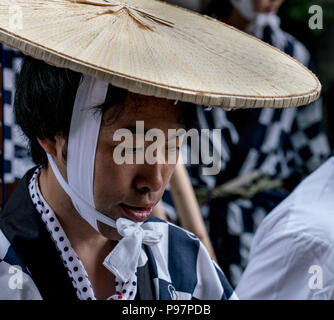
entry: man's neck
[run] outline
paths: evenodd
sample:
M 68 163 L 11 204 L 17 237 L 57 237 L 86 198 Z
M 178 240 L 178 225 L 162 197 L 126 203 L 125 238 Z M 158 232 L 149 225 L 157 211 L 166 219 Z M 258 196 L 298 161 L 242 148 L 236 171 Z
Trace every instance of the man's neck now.
M 106 299 L 115 293 L 115 276 L 108 270 L 104 267 L 103 262 L 106 256 L 112 251 L 116 244 L 115 242 L 101 235 L 84 220 L 75 209 L 71 200 L 61 187 L 58 182 L 49 165 L 48 169 L 42 169 L 38 181 L 40 190 L 45 200 L 55 213 L 70 242 L 72 247 L 82 263 L 86 271 L 92 286 L 96 299 Z
M 105 257 L 112 249 L 113 245 L 112 241 L 103 236 L 90 226 L 79 214 L 74 207 L 71 200 L 59 184 L 49 165 L 48 168 L 43 168 L 39 176 L 39 188 L 45 200 L 53 210 L 66 234 L 72 246 L 77 253 L 82 252 L 91 252 L 92 255 L 103 256 Z

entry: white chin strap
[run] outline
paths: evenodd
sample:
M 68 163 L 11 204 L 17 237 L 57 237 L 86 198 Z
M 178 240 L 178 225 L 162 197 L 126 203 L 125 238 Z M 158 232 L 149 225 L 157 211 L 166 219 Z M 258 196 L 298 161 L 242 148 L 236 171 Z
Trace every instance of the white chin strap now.
M 96 79 L 89 76 L 84 75 L 78 88 L 74 105 L 73 110 L 68 142 L 67 159 L 67 170 L 68 184 L 64 179 L 51 155 L 47 154 L 48 159 L 52 169 L 59 183 L 71 199 L 75 208 L 82 218 L 88 222 L 96 231 L 100 232 L 97 223 L 98 221 L 112 227 L 116 228 L 119 234 L 123 237 L 112 251 L 105 259 L 103 264 L 107 268 L 117 277 L 126 283 L 134 273 L 138 267 L 143 265 L 147 262 L 147 257 L 142 247 L 142 243 L 149 245 L 153 245 L 161 240 L 162 234 L 151 230 L 144 230 L 141 223 L 137 223 L 128 219 L 120 218 L 116 221 L 97 211 L 95 207 L 93 190 L 95 157 L 102 116 L 102 112 L 93 108 L 93 107 L 104 103 L 108 88 L 108 83 Z

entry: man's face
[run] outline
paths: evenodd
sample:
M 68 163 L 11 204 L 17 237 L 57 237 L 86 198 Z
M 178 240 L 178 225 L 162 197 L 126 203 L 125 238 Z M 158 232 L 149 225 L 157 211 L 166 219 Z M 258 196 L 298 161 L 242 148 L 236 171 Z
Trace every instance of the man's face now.
M 284 0 L 253 0 L 254 8 L 254 10 L 258 13 L 276 13 L 282 4 Z
M 143 145 L 136 145 L 137 134 L 133 133 L 133 149 L 126 151 L 128 157 L 134 157 L 134 164 L 116 164 L 114 157 L 114 150 L 121 141 L 113 141 L 116 130 L 125 128 L 133 130 L 136 126 L 136 121 L 144 121 L 145 130 L 156 128 L 163 131 L 164 137 L 168 138 L 168 129 L 178 129 L 183 127 L 180 121 L 180 108 L 171 101 L 129 93 L 124 103 L 111 108 L 103 115 L 96 153 L 94 176 L 94 198 L 96 209 L 100 212 L 105 214 L 113 219 L 124 217 L 138 222 L 145 221 L 151 214 L 151 210 L 161 198 L 175 168 L 175 164 L 149 164 L 145 161 L 141 164 L 136 164 L 135 159 L 136 154 L 144 153 Z M 178 155 L 181 139 L 177 138 L 168 141 L 156 150 L 158 154 L 164 147 L 166 155 L 173 151 Z M 116 237 L 115 230 L 103 224 L 99 223 L 100 232 L 110 238 Z M 145 148 L 153 142 L 144 142 Z

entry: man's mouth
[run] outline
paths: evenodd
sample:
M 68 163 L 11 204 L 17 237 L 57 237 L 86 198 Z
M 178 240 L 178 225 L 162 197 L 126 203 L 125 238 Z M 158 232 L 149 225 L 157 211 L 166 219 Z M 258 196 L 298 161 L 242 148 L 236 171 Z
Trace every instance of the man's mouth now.
M 153 206 L 154 205 L 148 206 L 132 206 L 122 203 L 120 205 L 125 213 L 125 214 L 129 219 L 134 221 L 137 222 L 142 222 L 148 219 L 151 214 L 152 214 Z

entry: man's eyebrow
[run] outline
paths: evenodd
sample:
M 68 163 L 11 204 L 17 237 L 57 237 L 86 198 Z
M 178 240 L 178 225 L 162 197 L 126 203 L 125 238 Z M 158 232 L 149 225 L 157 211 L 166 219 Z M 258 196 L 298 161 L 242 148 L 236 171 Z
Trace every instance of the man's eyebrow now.
M 136 130 L 136 126 L 134 125 L 130 125 L 123 128 L 121 129 L 126 129 L 130 131 L 133 134 L 137 134 L 137 133 L 146 135 L 147 133 L 147 132 L 151 131 L 158 129 L 156 128 L 144 129 L 144 132 L 138 131 Z M 179 130 L 181 129 L 173 129 L 177 131 L 176 132 L 168 137 L 167 136 L 166 141 L 169 141 L 178 137 L 180 137 L 184 135 L 184 133 L 183 131 L 180 135 Z

